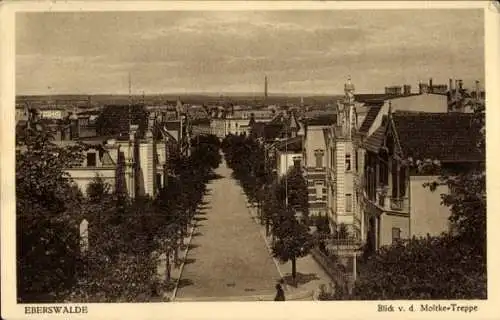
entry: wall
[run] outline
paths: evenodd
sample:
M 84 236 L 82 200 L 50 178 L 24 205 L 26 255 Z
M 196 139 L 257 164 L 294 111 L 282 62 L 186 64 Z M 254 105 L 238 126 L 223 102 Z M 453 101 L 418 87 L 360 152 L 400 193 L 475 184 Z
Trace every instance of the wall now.
M 338 141 L 335 147 L 335 172 L 336 188 L 335 192 L 336 196 L 334 201 L 336 201 L 336 213 L 339 219 L 339 215 L 345 215 L 345 156 L 347 147 L 346 142 L 342 142 Z
M 419 95 L 416 95 L 405 97 L 390 99 L 393 110 L 402 111 L 414 111 L 423 112 L 442 113 L 446 113 L 448 109 L 447 97 L 446 95 L 432 94 L 423 94 Z M 384 103 L 388 105 L 388 102 Z
M 390 245 L 392 244 L 392 228 L 397 228 L 401 229 L 400 238 L 405 239 L 409 238 L 409 228 L 410 226 L 408 217 L 401 216 L 384 213 L 380 218 L 380 231 L 379 246 Z
M 228 118 L 227 120 L 226 118 L 226 125 L 227 127 L 225 135 L 230 134 L 239 135 L 242 133 L 247 132 L 248 125 L 249 123 L 249 119 L 232 119 Z
M 225 120 L 223 119 L 217 118 L 213 118 L 215 119 L 211 119 L 211 123 L 210 125 L 212 129 L 212 134 L 213 134 L 220 138 L 224 138 L 226 135 L 225 124 Z
M 411 227 L 411 234 L 417 236 L 426 236 L 428 232 L 431 235 L 439 235 L 440 233 L 449 231 L 449 222 L 448 218 L 451 214 L 449 207 L 441 205 L 441 194 L 449 192 L 447 186 L 440 186 L 433 192 L 422 186 L 424 183 L 434 181 L 438 178 L 435 176 L 410 176 L 410 195 Z
M 144 193 L 154 197 L 154 190 L 153 185 L 154 181 L 153 172 L 153 147 L 152 142 L 146 142 L 140 144 L 139 150 L 140 154 L 140 164 L 144 181 L 143 180 L 144 186 Z
M 306 167 L 306 177 L 308 185 L 309 207 L 309 215 L 323 215 L 327 213 L 327 192 L 328 192 L 325 173 L 328 158 L 324 131 L 323 131 L 326 126 L 308 126 L 305 140 L 304 153 L 303 151 L 304 157 L 303 167 Z M 323 195 L 325 196 L 324 200 L 317 200 L 316 189 L 316 181 L 323 181 Z M 316 162 L 315 151 L 320 149 L 324 152 L 322 163 L 324 167 L 317 169 L 316 166 Z
M 71 177 L 83 193 L 86 194 L 86 190 L 89 183 L 95 179 L 97 174 L 101 176 L 105 182 L 109 183 L 113 191 L 115 184 L 115 178 L 116 176 L 115 167 L 101 168 L 92 168 L 78 167 L 76 168 L 67 169 L 66 171 Z
M 64 116 L 64 111 L 62 110 L 55 110 L 49 109 L 47 110 L 42 110 L 40 111 L 40 115 L 42 118 L 53 119 L 62 119 Z
M 278 174 L 280 177 L 285 176 L 289 169 L 293 167 L 295 158 L 298 158 L 302 160 L 302 155 L 301 153 L 297 153 L 291 152 L 286 153 L 283 151 L 278 151 Z
M 386 100 L 379 112 L 368 132 L 368 136 L 372 134 L 381 125 L 383 116 L 388 114 L 389 106 L 389 101 L 391 105 L 392 111 L 413 111 L 435 113 L 446 113 L 448 109 L 447 96 L 435 94 L 422 94 L 396 98 Z
M 315 150 L 322 149 L 325 153 L 323 160 L 323 164 L 326 168 L 326 143 L 323 131 L 324 126 L 308 126 L 306 136 L 305 143 L 305 147 L 306 155 L 305 164 L 309 167 L 315 167 L 316 160 L 315 155 Z

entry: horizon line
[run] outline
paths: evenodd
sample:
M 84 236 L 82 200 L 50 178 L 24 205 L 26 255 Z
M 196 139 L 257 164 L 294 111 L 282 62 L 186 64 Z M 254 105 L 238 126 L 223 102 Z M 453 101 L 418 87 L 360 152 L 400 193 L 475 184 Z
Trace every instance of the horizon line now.
M 179 96 L 194 95 L 217 96 L 248 96 L 265 99 L 265 96 L 255 94 L 251 92 L 186 92 L 182 93 L 178 92 L 151 92 L 149 93 L 132 93 L 132 96 L 136 97 L 137 96 L 166 95 Z M 115 95 L 117 96 L 124 95 L 129 96 L 130 94 L 126 92 L 119 92 L 115 93 L 22 93 L 16 94 L 16 97 L 23 96 L 111 96 Z M 281 96 L 285 95 L 295 97 L 328 96 L 340 96 L 345 94 L 345 93 L 307 92 L 296 93 L 286 92 L 276 92 L 272 93 L 268 93 L 268 98 L 274 96 Z M 382 91 L 374 92 L 362 91 L 354 94 L 386 94 Z

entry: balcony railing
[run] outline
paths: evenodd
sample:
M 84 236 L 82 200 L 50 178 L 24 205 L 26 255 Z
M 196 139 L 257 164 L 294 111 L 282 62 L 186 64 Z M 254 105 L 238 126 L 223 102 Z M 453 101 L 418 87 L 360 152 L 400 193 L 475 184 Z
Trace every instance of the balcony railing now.
M 378 188 L 375 194 L 375 198 L 370 197 L 367 195 L 365 195 L 365 200 L 371 202 L 372 204 L 385 211 L 409 212 L 409 199 L 406 197 L 391 197 L 386 194 L 385 190 Z
M 409 210 L 409 203 L 408 198 L 390 198 L 390 206 L 391 210 L 408 212 Z

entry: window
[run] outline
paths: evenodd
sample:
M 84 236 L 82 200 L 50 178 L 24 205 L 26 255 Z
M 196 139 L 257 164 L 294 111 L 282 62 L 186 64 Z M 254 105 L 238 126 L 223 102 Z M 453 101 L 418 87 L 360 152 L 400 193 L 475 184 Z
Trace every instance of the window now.
M 87 167 L 95 167 L 96 165 L 96 153 L 94 152 L 88 152 L 87 155 Z
M 392 228 L 392 243 L 394 243 L 400 240 L 401 236 L 401 229 L 399 228 Z
M 322 168 L 323 166 L 323 151 L 321 150 L 317 150 L 315 151 L 316 163 L 316 168 Z
M 335 163 L 335 153 L 333 148 L 332 147 L 330 154 L 331 159 L 330 160 L 330 167 L 333 168 Z
M 346 212 L 352 212 L 352 194 L 346 194 L 345 198 L 346 204 Z
M 346 160 L 345 159 L 346 163 L 346 171 L 351 171 L 351 155 L 348 153 L 345 158 Z
M 293 158 L 293 161 L 294 167 L 300 167 L 301 165 L 301 159 L 299 158 Z
M 323 181 L 317 181 L 315 182 L 316 196 L 316 200 L 319 201 L 323 200 L 324 194 L 323 196 L 324 185 Z
M 358 161 L 359 157 L 358 152 L 357 150 L 355 154 L 354 152 L 355 158 L 355 171 L 358 172 L 358 166 L 359 168 Z
M 156 180 L 157 188 L 160 189 L 162 188 L 162 175 L 158 173 L 156 175 Z

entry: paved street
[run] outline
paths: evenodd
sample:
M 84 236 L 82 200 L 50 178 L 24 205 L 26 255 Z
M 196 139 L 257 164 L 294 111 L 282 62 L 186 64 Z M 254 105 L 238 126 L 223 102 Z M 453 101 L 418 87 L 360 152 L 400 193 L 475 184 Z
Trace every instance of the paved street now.
M 253 221 L 246 206 L 246 201 L 241 188 L 231 176 L 231 171 L 224 162 L 214 172 L 221 177 L 212 181 L 208 186 L 208 193 L 205 197 L 206 204 L 202 207 L 201 212 L 197 217 L 198 223 L 192 239 L 176 297 L 176 301 L 189 300 L 196 298 L 220 297 L 221 301 L 232 298 L 248 296 L 271 295 L 275 293 L 274 286 L 280 277 L 279 273 L 267 249 L 258 225 Z

